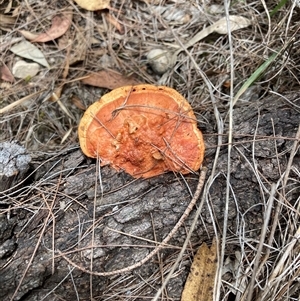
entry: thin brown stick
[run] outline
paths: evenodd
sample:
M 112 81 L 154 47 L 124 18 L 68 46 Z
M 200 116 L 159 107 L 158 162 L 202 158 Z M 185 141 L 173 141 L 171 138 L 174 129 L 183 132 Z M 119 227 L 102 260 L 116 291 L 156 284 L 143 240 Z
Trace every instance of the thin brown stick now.
M 81 266 L 75 263 L 67 257 L 59 250 L 57 250 L 60 256 L 64 258 L 70 265 L 77 268 L 83 272 L 93 275 L 100 276 L 110 276 L 125 273 L 137 268 L 141 266 L 149 260 L 159 252 L 169 241 L 177 231 L 181 227 L 185 220 L 189 215 L 197 201 L 200 195 L 203 188 L 207 170 L 207 168 L 203 167 L 200 174 L 198 184 L 194 196 L 179 220 L 174 227 L 163 241 L 152 251 L 143 259 L 135 264 L 125 268 L 113 271 L 105 272 L 96 272 L 88 270 Z

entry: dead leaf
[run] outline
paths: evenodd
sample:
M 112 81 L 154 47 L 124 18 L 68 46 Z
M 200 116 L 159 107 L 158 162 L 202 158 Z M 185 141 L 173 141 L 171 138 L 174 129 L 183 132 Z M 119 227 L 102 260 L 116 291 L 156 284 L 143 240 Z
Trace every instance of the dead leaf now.
M 69 13 L 65 13 L 61 16 L 53 16 L 51 28 L 46 31 L 46 32 L 39 35 L 34 40 L 33 38 L 32 42 L 47 42 L 55 39 L 60 37 L 66 33 L 66 32 L 69 28 L 71 24 L 72 16 L 72 12 L 67 12 Z
M 199 32 L 193 37 L 185 44 L 185 47 L 188 48 L 206 37 L 214 32 L 221 34 L 226 34 L 228 33 L 227 26 L 227 22 L 226 17 L 222 18 L 211 25 L 203 29 Z M 247 27 L 251 25 L 251 21 L 248 19 L 241 16 L 231 15 L 233 16 L 229 16 L 230 28 L 231 32 L 240 29 Z M 177 54 L 182 51 L 182 47 L 175 53 Z
M 16 17 L 6 15 L 0 14 L 1 25 L 3 26 L 8 25 L 14 25 L 16 20 Z
M 16 21 L 16 17 L 0 14 L 0 29 L 2 29 L 4 31 L 10 31 L 12 26 L 14 25 Z
M 40 35 L 38 34 L 36 34 L 29 31 L 23 30 L 19 30 L 19 34 L 20 32 L 27 40 L 31 41 L 35 39 Z
M 10 2 L 8 2 L 6 7 L 4 13 L 9 13 L 12 7 L 12 2 L 14 1 L 10 0 L 8 1 Z
M 71 101 L 75 106 L 83 111 L 85 111 L 87 109 L 80 99 L 76 96 L 75 95 L 71 97 Z
M 213 301 L 213 294 L 214 284 L 217 267 L 217 246 L 216 241 L 214 238 L 210 250 L 204 242 L 198 250 L 194 258 L 189 275 L 185 284 L 185 286 L 182 294 L 181 301 Z
M 230 27 L 230 31 L 232 32 L 238 30 L 238 29 L 242 29 L 251 25 L 251 21 L 248 19 L 244 17 L 240 16 L 232 15 L 233 16 L 229 16 Z M 226 17 L 224 17 L 219 20 L 212 25 L 212 30 L 220 34 L 228 34 L 227 23 Z
M 11 72 L 6 65 L 2 65 L 0 68 L 0 78 L 5 81 L 13 83 L 15 79 L 14 78 L 14 77 Z
M 139 82 L 135 79 L 132 77 L 127 77 L 115 71 L 111 70 L 104 70 L 99 72 L 88 75 L 88 77 L 83 79 L 82 82 L 89 85 L 94 86 L 106 88 L 110 89 L 114 89 L 120 87 L 128 85 L 137 85 Z
M 24 6 L 20 5 L 16 7 L 15 7 L 13 11 L 12 12 L 12 16 L 17 17 L 18 19 L 19 15 L 20 17 L 21 11 L 23 7 Z
M 78 5 L 84 9 L 91 11 L 95 11 L 109 8 L 110 0 L 74 0 Z
M 50 68 L 50 67 L 42 52 L 35 46 L 29 42 L 25 40 L 21 42 L 17 44 L 16 44 L 10 48 L 10 52 L 11 51 L 17 55 L 34 61 L 48 68 Z
M 119 23 L 117 19 L 113 17 L 110 13 L 105 13 L 104 15 L 107 21 L 113 25 L 120 33 L 120 34 L 124 34 L 124 27 Z

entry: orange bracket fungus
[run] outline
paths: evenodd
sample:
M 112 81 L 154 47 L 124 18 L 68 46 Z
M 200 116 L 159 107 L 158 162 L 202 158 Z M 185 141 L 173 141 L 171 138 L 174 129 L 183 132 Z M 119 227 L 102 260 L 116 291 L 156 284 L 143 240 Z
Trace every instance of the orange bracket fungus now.
M 155 86 L 144 84 L 135 86 L 125 86 L 114 90 L 103 96 L 88 108 L 80 122 L 78 131 L 81 149 L 87 157 L 99 158 L 102 166 L 109 164 L 117 170 L 124 170 L 134 177 L 148 178 L 170 171 L 180 172 L 184 174 L 198 170 L 203 160 L 204 152 L 204 144 L 202 134 L 198 128 L 195 116 L 191 107 L 185 98 L 173 89 L 163 86 Z

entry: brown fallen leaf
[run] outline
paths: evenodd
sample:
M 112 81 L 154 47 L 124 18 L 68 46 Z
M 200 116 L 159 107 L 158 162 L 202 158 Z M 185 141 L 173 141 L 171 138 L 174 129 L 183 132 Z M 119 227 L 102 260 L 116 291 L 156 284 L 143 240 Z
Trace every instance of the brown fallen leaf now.
M 33 33 L 29 31 L 23 30 L 18 30 L 18 32 L 22 34 L 27 40 L 31 41 L 35 39 L 39 36 L 39 34 Z
M 73 0 L 82 8 L 91 11 L 95 11 L 109 8 L 110 0 Z
M 12 2 L 14 1 L 10 0 L 9 0 L 5 9 L 4 13 L 6 14 L 10 12 L 12 7 Z
M 6 65 L 2 65 L 0 68 L 0 78 L 5 81 L 12 83 L 15 80 L 14 77 Z
M 63 13 L 62 16 L 54 16 L 52 20 L 52 24 L 50 28 L 46 32 L 39 35 L 32 40 L 30 41 L 35 42 L 47 42 L 55 39 L 60 37 L 66 33 L 66 32 L 69 28 L 71 24 L 72 18 L 72 14 L 73 13 L 69 12 L 67 13 Z
M 200 246 L 194 258 L 189 275 L 185 284 L 185 286 L 181 297 L 181 301 L 213 301 L 213 294 L 214 284 L 217 267 L 217 246 L 216 241 L 214 238 L 210 250 L 205 243 Z
M 71 98 L 71 101 L 75 106 L 83 111 L 85 111 L 87 109 L 82 102 L 77 96 L 73 95 Z
M 1 24 L 2 26 L 9 25 L 7 26 L 11 25 L 14 25 L 16 21 L 17 18 L 12 16 L 1 14 L 0 15 Z
M 117 19 L 113 17 L 110 13 L 105 13 L 104 15 L 107 21 L 113 25 L 120 33 L 120 34 L 124 34 L 124 27 L 119 23 Z
M 13 27 L 16 21 L 16 17 L 0 14 L 0 29 L 4 31 L 10 32 L 12 27 Z
M 83 83 L 88 85 L 106 88 L 110 89 L 114 89 L 120 87 L 128 85 L 136 85 L 140 83 L 134 78 L 132 76 L 128 77 L 121 74 L 115 71 L 111 70 L 104 70 L 99 72 L 90 74 L 89 76 L 81 80 Z

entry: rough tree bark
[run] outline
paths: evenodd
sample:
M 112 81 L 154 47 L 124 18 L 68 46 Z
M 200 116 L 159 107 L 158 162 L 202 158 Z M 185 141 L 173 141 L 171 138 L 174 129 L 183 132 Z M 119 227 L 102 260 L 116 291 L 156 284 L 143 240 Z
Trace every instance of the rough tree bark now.
M 25 301 L 44 300 L 91 300 L 91 294 L 95 300 L 147 300 L 153 297 L 162 280 L 162 272 L 166 273 L 179 252 L 194 216 L 193 211 L 170 243 L 170 247 L 166 248 L 141 267 L 131 272 L 108 277 L 92 276 L 70 265 L 59 255 L 58 250 L 67 254 L 68 258 L 87 269 L 99 272 L 110 271 L 129 266 L 143 259 L 155 246 L 155 241 L 160 242 L 171 230 L 184 211 L 197 185 L 198 174 L 183 176 L 170 173 L 146 180 L 132 178 L 123 172 L 117 173 L 109 167 L 103 167 L 97 177 L 95 161 L 85 158 L 77 147 L 50 158 L 33 157 L 32 171 L 22 189 L 0 194 L 1 205 L 0 228 L 0 300 L 21 300 Z M 261 190 L 254 169 L 259 174 L 266 188 L 279 180 L 286 166 L 299 124 L 299 95 L 285 95 L 289 101 L 273 96 L 260 101 L 240 104 L 234 111 L 234 145 L 232 153 L 231 182 L 232 191 L 229 207 L 228 235 L 231 240 L 238 240 L 243 232 L 244 240 L 257 239 L 262 225 L 263 199 L 268 197 L 268 192 Z M 227 146 L 224 138 L 215 179 L 207 197 L 207 201 L 192 237 L 190 247 L 177 273 L 167 286 L 168 296 L 179 301 L 194 249 L 204 241 L 209 243 L 214 235 L 213 220 L 217 222 L 217 231 L 221 234 L 224 212 L 227 165 Z M 207 123 L 202 128 L 207 144 L 207 150 L 204 165 L 211 169 L 216 147 L 216 127 L 212 110 L 203 114 Z M 295 182 L 289 181 L 289 203 L 295 203 L 299 190 Z M 299 150 L 293 162 L 295 169 L 300 170 Z M 233 254 L 235 247 L 227 246 L 227 255 Z M 89 248 L 92 244 L 96 246 L 92 254 Z
M 0 193 L 12 187 L 16 187 L 20 180 L 21 182 L 26 174 L 26 173 L 29 168 L 29 164 L 31 160 L 30 155 L 26 153 L 26 149 L 20 145 L 16 142 L 12 141 L 13 142 L 6 142 L 0 143 Z

